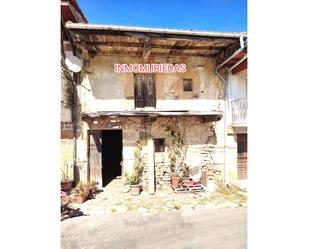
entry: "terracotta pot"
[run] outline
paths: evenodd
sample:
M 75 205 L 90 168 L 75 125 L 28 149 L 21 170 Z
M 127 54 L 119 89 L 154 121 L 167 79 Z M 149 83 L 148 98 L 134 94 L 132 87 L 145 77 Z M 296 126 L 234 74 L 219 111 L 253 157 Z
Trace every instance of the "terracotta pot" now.
M 139 185 L 130 185 L 130 191 L 131 195 L 139 195 L 141 190 L 141 186 Z
M 70 190 L 72 186 L 72 180 L 62 180 L 61 183 L 61 190 L 66 191 Z
M 193 180 L 192 180 L 188 178 L 183 180 L 183 185 L 187 187 L 192 187 L 193 185 Z
M 84 196 L 77 195 L 79 196 L 75 196 L 75 198 L 74 198 L 76 203 L 82 204 L 80 203 L 82 203 L 86 200 L 87 196 L 86 195 Z
M 177 187 L 178 186 L 180 181 L 180 177 L 171 176 L 171 182 L 172 186 Z

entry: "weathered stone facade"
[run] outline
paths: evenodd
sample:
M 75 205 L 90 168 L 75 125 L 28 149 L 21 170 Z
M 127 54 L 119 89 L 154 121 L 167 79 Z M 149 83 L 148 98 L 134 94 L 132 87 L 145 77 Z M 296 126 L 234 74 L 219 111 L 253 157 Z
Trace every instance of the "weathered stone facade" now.
M 220 111 L 224 111 L 224 85 L 214 73 L 214 65 L 211 59 L 198 57 L 170 58 L 159 57 L 151 58 L 151 62 L 160 63 L 187 63 L 187 73 L 159 73 L 155 75 L 157 104 L 155 108 L 134 109 L 134 73 L 128 73 L 119 74 L 113 72 L 113 63 L 140 63 L 141 59 L 137 57 L 115 56 L 95 56 L 82 71 L 81 84 L 78 88 L 79 113 L 104 111 L 159 110 Z M 155 176 L 155 183 L 157 191 L 170 183 L 170 165 L 168 155 L 168 150 L 171 144 L 164 131 L 167 126 L 176 126 L 184 133 L 186 153 L 185 163 L 190 166 L 193 174 L 201 174 L 202 169 L 206 169 L 208 181 L 214 178 L 224 178 L 225 151 L 224 144 L 225 125 L 223 117 L 220 121 L 209 122 L 198 116 L 174 116 L 158 117 L 151 121 L 144 117 L 123 117 L 119 116 L 103 117 L 83 118 L 78 124 L 82 132 L 78 134 L 77 161 L 80 168 L 79 176 L 81 180 L 87 180 L 87 165 L 88 161 L 87 148 L 88 130 L 121 129 L 123 138 L 123 151 L 122 176 L 124 181 L 127 174 L 132 174 L 134 162 L 134 151 L 137 141 L 141 140 L 143 147 L 142 153 L 143 159 L 143 179 L 142 183 L 146 192 L 148 187 L 148 158 L 147 141 L 142 139 L 144 134 L 150 134 L 152 139 L 165 138 L 166 145 L 165 152 L 154 152 Z M 186 78 L 191 78 L 193 83 L 193 92 L 184 92 L 182 80 Z
M 219 154 L 223 152 L 223 147 L 217 144 L 217 134 L 221 134 L 215 122 L 205 122 L 202 118 L 196 117 L 161 117 L 152 122 L 148 122 L 143 118 L 134 117 L 130 118 L 124 117 L 116 118 L 102 118 L 91 120 L 85 120 L 90 128 L 88 129 L 98 130 L 111 129 L 109 127 L 113 127 L 112 129 L 122 129 L 123 135 L 123 164 L 122 175 L 125 176 L 131 173 L 133 169 L 134 159 L 134 151 L 139 140 L 143 146 L 142 153 L 143 169 L 142 184 L 146 192 L 148 187 L 148 170 L 147 159 L 148 155 L 147 146 L 147 141 L 144 137 L 145 133 L 153 139 L 160 138 L 164 138 L 166 146 L 164 152 L 155 152 L 155 182 L 157 191 L 170 184 L 170 161 L 168 156 L 168 152 L 171 146 L 171 142 L 165 133 L 166 126 L 177 126 L 184 135 L 184 143 L 185 163 L 190 167 L 192 175 L 201 174 L 201 169 L 206 168 L 208 172 L 208 179 L 211 180 L 216 176 L 222 179 L 223 175 L 223 161 L 213 159 Z

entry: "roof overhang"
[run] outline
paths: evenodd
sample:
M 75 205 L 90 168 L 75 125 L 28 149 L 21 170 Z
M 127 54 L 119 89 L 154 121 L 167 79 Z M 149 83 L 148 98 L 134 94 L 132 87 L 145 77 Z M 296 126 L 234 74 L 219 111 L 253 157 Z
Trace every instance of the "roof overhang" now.
M 64 19 L 65 22 L 70 21 L 75 23 L 79 22 L 83 23 L 87 23 L 88 22 L 87 19 L 80 8 L 76 0 L 62 0 L 61 3 L 61 15 Z
M 83 54 L 94 55 L 115 55 L 138 56 L 143 56 L 149 52 L 150 56 L 160 55 L 167 56 L 188 56 L 211 57 L 216 57 L 227 49 L 232 47 L 236 49 L 239 47 L 239 40 L 241 35 L 248 36 L 244 33 L 211 32 L 205 31 L 181 30 L 175 29 L 153 28 L 122 26 L 74 23 L 73 23 L 65 23 L 71 35 L 73 41 L 78 50 Z

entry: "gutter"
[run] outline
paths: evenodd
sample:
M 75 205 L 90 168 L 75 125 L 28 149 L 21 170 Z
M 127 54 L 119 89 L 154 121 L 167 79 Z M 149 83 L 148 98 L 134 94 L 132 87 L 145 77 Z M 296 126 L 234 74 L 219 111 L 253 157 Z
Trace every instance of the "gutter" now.
M 244 35 L 241 35 L 239 39 L 240 39 L 240 48 L 236 51 L 219 65 L 219 66 L 216 67 L 215 72 L 216 74 L 224 84 L 225 88 L 225 100 L 224 111 L 225 115 L 224 116 L 224 183 L 227 184 L 227 178 L 228 178 L 226 174 L 227 161 L 226 157 L 227 151 L 226 137 L 227 131 L 227 123 L 226 119 L 227 109 L 227 101 L 228 103 L 227 96 L 228 98 L 227 89 L 228 81 L 220 74 L 218 70 L 222 67 L 229 61 L 235 57 L 237 55 L 243 51 L 245 47 L 244 42 Z M 247 55 L 234 65 L 228 69 L 228 73 L 229 72 L 247 58 Z
M 225 60 L 218 66 L 216 67 L 215 72 L 218 77 L 226 84 L 227 83 L 225 79 L 223 77 L 218 71 L 221 67 L 225 65 L 226 63 L 232 59 L 237 55 L 243 51 L 245 47 L 244 42 L 244 37 L 245 37 L 244 35 L 240 35 L 239 40 L 240 38 L 240 48 L 236 51 L 229 57 Z M 234 69 L 235 64 L 234 66 L 232 66 Z
M 201 31 L 185 30 L 174 29 L 160 28 L 152 28 L 128 26 L 110 25 L 93 24 L 71 23 L 67 23 L 65 28 L 72 29 L 95 30 L 106 30 L 121 31 L 125 31 L 146 32 L 151 33 L 174 34 L 184 35 L 201 36 L 211 37 L 234 38 L 239 38 L 242 36 L 247 36 L 247 33 L 220 32 Z

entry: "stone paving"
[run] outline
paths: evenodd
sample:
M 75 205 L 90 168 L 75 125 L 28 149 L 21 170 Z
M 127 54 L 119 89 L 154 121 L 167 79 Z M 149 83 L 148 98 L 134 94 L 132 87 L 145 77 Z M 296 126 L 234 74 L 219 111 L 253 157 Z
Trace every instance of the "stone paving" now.
M 78 209 L 85 215 L 95 215 L 111 213 L 142 212 L 146 212 L 155 213 L 168 210 L 204 209 L 223 207 L 231 207 L 246 206 L 246 191 L 234 187 L 230 188 L 224 187 L 218 188 L 214 191 L 214 185 L 207 188 L 203 192 L 193 193 L 176 193 L 169 187 L 167 187 L 163 190 L 157 191 L 155 195 L 149 195 L 146 191 L 137 196 L 133 196 L 128 192 L 124 192 L 121 179 L 115 179 L 105 188 L 103 192 L 96 194 L 95 198 L 88 200 L 82 204 L 73 203 L 68 206 L 74 209 Z

